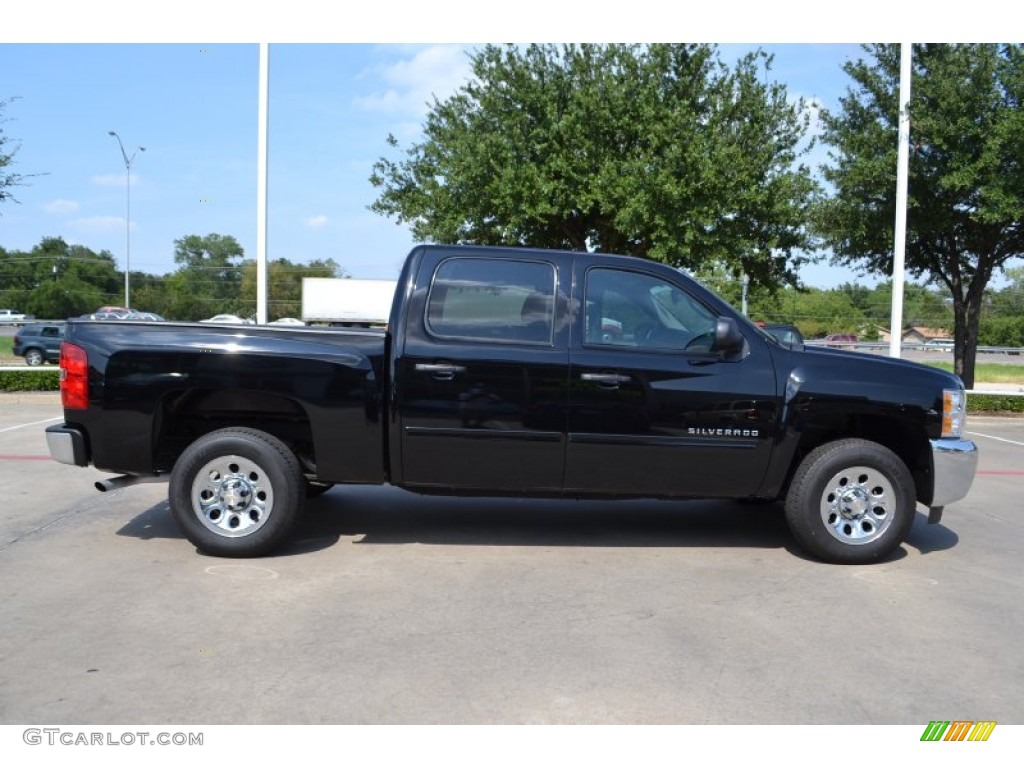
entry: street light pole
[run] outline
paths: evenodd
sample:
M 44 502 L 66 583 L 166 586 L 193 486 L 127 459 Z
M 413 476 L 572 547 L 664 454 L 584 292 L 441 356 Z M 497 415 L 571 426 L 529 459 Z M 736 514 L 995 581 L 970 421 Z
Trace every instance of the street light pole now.
M 126 168 L 126 247 L 125 270 L 125 295 L 124 302 L 126 310 L 130 308 L 130 185 L 131 165 L 139 151 L 145 152 L 145 147 L 138 146 L 129 157 L 125 151 L 122 141 L 116 131 L 111 130 L 107 132 L 117 140 Z

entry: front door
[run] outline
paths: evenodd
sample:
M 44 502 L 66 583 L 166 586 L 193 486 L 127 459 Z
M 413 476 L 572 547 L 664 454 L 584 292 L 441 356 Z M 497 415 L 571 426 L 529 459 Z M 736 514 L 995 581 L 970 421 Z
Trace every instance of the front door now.
M 725 359 L 714 349 L 718 313 L 686 289 L 686 282 L 640 266 L 607 267 L 583 256 L 576 259 L 576 298 L 585 309 L 575 326 L 571 353 L 569 422 L 565 490 L 639 496 L 741 496 L 755 493 L 767 469 L 779 405 L 770 353 L 762 340 L 750 333 L 744 354 Z

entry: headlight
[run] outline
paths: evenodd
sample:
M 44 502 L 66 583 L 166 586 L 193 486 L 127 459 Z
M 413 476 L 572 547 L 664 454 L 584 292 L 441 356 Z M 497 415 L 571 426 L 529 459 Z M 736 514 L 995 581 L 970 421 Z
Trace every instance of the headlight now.
M 966 396 L 964 390 L 960 389 L 947 389 L 943 391 L 942 437 L 960 438 L 962 434 L 966 409 Z

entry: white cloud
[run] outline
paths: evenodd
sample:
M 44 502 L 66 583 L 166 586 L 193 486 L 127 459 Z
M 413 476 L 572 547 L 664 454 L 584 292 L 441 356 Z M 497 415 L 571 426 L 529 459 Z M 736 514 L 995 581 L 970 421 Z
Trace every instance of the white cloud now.
M 98 186 L 124 186 L 126 178 L 124 174 L 105 174 L 92 177 L 92 183 Z M 141 182 L 141 177 L 136 174 L 131 174 L 130 180 L 133 187 Z
M 78 201 L 62 199 L 56 199 L 42 205 L 45 211 L 52 214 L 62 214 L 73 213 L 79 209 Z
M 305 219 L 305 223 L 307 227 L 317 229 L 325 227 L 328 222 L 328 217 L 324 215 L 314 215 L 316 216 L 311 216 Z
M 125 228 L 125 218 L 116 216 L 95 216 L 76 219 L 69 223 L 72 228 L 85 233 L 97 234 L 117 232 L 123 232 Z M 133 223 L 131 228 L 135 230 L 135 224 Z
M 468 80 L 471 72 L 465 47 L 452 45 L 436 45 L 416 50 L 410 58 L 403 58 L 374 72 L 382 82 L 383 88 L 367 96 L 355 98 L 354 105 L 359 109 L 373 112 L 402 113 L 418 117 L 424 114 L 435 97 L 444 100 Z

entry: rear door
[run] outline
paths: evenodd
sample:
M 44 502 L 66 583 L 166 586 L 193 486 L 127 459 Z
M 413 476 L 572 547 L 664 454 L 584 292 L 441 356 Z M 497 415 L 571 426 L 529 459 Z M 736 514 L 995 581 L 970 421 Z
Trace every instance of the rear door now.
M 631 263 L 620 266 L 581 255 L 576 261 L 574 301 L 584 308 L 574 327 L 571 351 L 569 418 L 565 490 L 646 496 L 741 496 L 755 493 L 766 471 L 779 412 L 773 366 L 766 342 L 750 330 L 743 353 L 726 359 L 715 350 L 716 310 L 688 289 L 686 281 L 668 270 Z
M 400 484 L 412 486 L 508 492 L 561 490 L 564 463 L 568 370 L 567 288 L 570 276 L 569 263 L 524 251 L 512 255 L 470 251 L 446 252 L 427 250 L 421 262 L 416 292 L 410 296 L 401 346 L 396 348 L 394 371 L 401 444 Z

